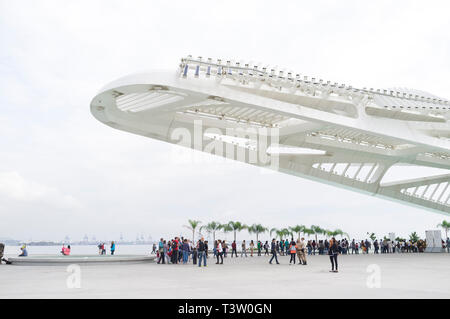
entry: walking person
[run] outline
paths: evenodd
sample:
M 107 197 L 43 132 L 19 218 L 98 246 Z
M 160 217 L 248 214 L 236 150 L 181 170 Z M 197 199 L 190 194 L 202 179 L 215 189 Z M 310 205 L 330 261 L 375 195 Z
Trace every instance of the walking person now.
M 307 245 L 308 255 L 312 255 L 312 245 L 310 239 L 307 243 Z
M 333 268 L 329 271 L 337 273 L 338 271 L 338 261 L 337 263 L 338 248 L 337 243 L 334 237 L 330 240 L 330 245 L 328 253 L 329 254 L 332 267 Z
M 276 244 L 275 239 L 273 239 L 271 245 L 271 250 L 272 256 L 269 262 L 271 265 L 273 260 L 275 258 L 276 263 L 279 264 L 277 257 L 277 248 Z
M 223 257 L 225 258 L 227 257 L 228 245 L 227 245 L 225 240 L 223 240 L 222 243 L 222 247 Z
M 201 267 L 202 258 L 204 262 L 204 267 L 208 266 L 207 265 L 206 260 L 206 256 L 205 249 L 206 251 L 206 246 L 203 236 L 199 241 L 197 246 L 198 252 L 198 266 Z
M 268 257 L 269 253 L 269 245 L 267 240 L 264 245 L 265 252 L 264 255 L 265 256 L 267 255 Z
M 223 264 L 223 253 L 222 242 L 223 241 L 219 240 L 217 242 L 217 255 L 216 253 L 217 260 L 216 264 L 222 264 Z M 221 262 L 219 263 L 219 257 L 221 260 Z
M 247 257 L 246 246 L 245 240 L 243 240 L 241 247 L 242 247 L 241 250 L 241 257 L 242 257 L 244 253 L 246 258 Z
M 262 244 L 260 240 L 259 242 L 258 240 L 257 245 L 258 256 L 261 256 Z
M 253 257 L 254 244 L 253 240 L 251 240 L 250 245 L 250 256 Z

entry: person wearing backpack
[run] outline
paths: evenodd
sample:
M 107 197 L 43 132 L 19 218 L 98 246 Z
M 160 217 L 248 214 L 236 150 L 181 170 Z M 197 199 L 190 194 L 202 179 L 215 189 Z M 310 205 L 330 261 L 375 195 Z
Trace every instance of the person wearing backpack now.
M 294 266 L 296 262 L 295 259 L 295 258 L 297 251 L 297 246 L 294 240 L 292 240 L 289 245 L 290 260 L 289 265 L 293 260 Z

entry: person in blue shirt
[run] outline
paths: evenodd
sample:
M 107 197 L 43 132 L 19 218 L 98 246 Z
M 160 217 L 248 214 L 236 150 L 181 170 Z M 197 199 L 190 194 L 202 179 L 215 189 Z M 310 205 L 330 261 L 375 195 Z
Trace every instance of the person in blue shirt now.
M 115 249 L 115 242 L 113 241 L 112 240 L 110 249 L 111 251 L 111 255 L 114 255 Z
M 20 248 L 22 252 L 19 256 L 19 257 L 23 256 L 25 256 L 23 257 L 28 256 L 28 251 L 27 253 L 26 245 L 24 245 Z
M 165 255 L 164 242 L 163 238 L 161 238 L 158 244 L 158 248 L 159 258 L 157 263 L 160 264 L 162 261 L 162 264 L 165 264 Z
M 187 264 L 190 250 L 189 244 L 186 238 L 185 240 L 184 238 L 183 243 L 181 247 L 182 251 L 183 264 Z

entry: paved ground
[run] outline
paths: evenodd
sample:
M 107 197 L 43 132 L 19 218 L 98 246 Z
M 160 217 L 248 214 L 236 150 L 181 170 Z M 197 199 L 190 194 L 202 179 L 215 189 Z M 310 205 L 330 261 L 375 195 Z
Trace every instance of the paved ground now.
M 212 258 L 208 259 L 209 264 L 207 268 L 190 265 L 129 264 L 119 265 L 99 265 L 81 266 L 81 288 L 67 288 L 67 280 L 71 274 L 67 272 L 65 266 L 24 266 L 0 265 L 0 298 L 219 298 L 223 299 L 232 298 L 450 298 L 450 254 L 395 254 L 393 255 L 359 255 L 339 256 L 340 273 L 329 273 L 330 264 L 327 256 L 311 256 L 307 266 L 288 265 L 288 257 L 280 257 L 280 265 L 269 265 L 267 257 L 226 258 L 224 265 L 215 265 Z M 368 288 L 367 281 L 372 286 L 381 288 Z

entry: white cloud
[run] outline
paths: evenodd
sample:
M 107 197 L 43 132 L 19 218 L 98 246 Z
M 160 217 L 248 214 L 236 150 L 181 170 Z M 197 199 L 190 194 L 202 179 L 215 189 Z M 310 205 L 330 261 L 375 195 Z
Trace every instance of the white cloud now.
M 0 196 L 4 196 L 13 200 L 38 203 L 41 202 L 52 205 L 58 208 L 62 207 L 65 208 L 80 208 L 81 204 L 71 195 L 62 194 L 58 189 L 41 184 L 34 181 L 24 179 L 19 173 L 13 171 L 11 172 L 0 172 Z

